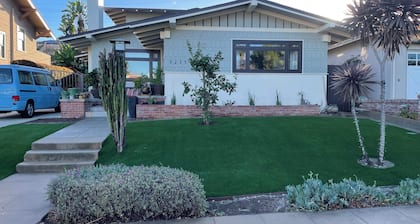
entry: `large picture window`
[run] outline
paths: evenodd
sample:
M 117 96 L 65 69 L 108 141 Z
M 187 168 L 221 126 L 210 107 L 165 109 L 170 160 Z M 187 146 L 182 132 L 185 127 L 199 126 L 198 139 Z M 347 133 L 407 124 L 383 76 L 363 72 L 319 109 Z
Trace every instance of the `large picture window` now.
M 140 76 L 144 75 L 153 78 L 153 73 L 160 65 L 160 51 L 156 50 L 141 50 L 127 49 L 125 53 L 128 68 L 126 69 L 128 70 L 127 74 L 127 78 L 134 79 Z
M 254 73 L 302 73 L 302 41 L 262 41 L 240 40 L 235 40 L 233 43 L 233 72 Z

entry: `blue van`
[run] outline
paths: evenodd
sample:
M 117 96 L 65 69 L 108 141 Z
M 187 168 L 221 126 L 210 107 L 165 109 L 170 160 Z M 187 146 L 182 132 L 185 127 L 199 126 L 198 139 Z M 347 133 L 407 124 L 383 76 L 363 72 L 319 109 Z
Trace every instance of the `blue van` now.
M 35 110 L 40 109 L 54 108 L 58 112 L 60 109 L 60 99 L 62 88 L 51 75 L 50 71 L 38 68 L 19 65 L 0 65 L 0 113 L 4 113 L 12 111 L 17 111 L 24 117 L 33 117 Z

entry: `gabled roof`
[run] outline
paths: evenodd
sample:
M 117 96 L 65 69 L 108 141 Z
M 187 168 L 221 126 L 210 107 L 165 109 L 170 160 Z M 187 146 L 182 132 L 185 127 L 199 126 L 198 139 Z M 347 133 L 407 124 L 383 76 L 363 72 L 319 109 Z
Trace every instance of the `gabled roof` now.
M 330 33 L 334 33 L 339 36 L 347 36 L 348 35 L 341 26 L 339 22 L 317 15 L 293 8 L 266 0 L 238 0 L 203 8 L 196 8 L 188 10 L 179 10 L 163 14 L 159 16 L 131 22 L 91 31 L 71 36 L 61 37 L 60 39 L 65 42 L 70 42 L 81 47 L 84 45 L 89 45 L 88 40 L 100 35 L 116 32 L 130 31 L 135 33 L 144 46 L 143 40 L 147 40 L 148 43 L 155 45 L 161 44 L 162 40 L 159 41 L 160 37 L 160 32 L 166 29 L 177 25 L 182 22 L 196 18 L 207 17 L 214 15 L 218 15 L 222 12 L 233 10 L 241 10 L 252 11 L 256 8 L 269 11 L 273 14 L 283 15 L 303 21 L 309 21 L 311 28 L 319 29 L 319 32 Z M 125 9 L 129 11 L 134 9 Z
M 43 18 L 32 2 L 31 0 L 14 0 L 13 2 L 17 5 L 21 14 L 21 19 L 25 19 L 26 20 L 34 27 L 35 33 L 35 38 L 44 37 L 51 37 L 55 40 L 55 37 L 48 26 Z

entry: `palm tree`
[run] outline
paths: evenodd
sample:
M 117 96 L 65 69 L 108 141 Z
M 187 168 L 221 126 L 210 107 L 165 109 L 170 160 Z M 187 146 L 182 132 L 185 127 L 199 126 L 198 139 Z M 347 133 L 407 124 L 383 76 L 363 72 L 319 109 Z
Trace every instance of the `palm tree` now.
M 73 1 L 69 1 L 67 4 L 66 9 L 62 10 L 63 14 L 61 19 L 61 23 L 59 29 L 59 30 L 63 32 L 64 35 L 71 35 L 83 32 L 85 31 L 85 26 L 87 18 L 87 9 L 85 4 L 80 0 L 77 0 Z
M 380 94 L 381 106 L 381 116 L 378 166 L 383 166 L 385 147 L 385 76 L 384 72 L 385 68 L 385 62 L 392 59 L 399 53 L 402 46 L 408 47 L 417 36 L 420 23 L 420 1 L 416 0 L 354 0 L 352 5 L 348 5 L 350 18 L 346 19 L 345 23 L 348 29 L 352 32 L 354 36 L 359 37 L 363 47 L 371 45 L 376 58 L 380 64 L 380 82 L 381 90 Z
M 344 101 L 351 103 L 351 109 L 353 116 L 355 126 L 358 137 L 359 143 L 362 153 L 361 161 L 366 164 L 370 164 L 370 162 L 367 151 L 366 152 L 360 129 L 359 122 L 356 111 L 356 103 L 360 96 L 366 96 L 367 93 L 373 89 L 369 86 L 377 82 L 371 80 L 374 74 L 372 72 L 372 67 L 366 64 L 362 64 L 360 60 L 353 60 L 355 61 L 350 61 L 337 68 L 333 73 L 331 86 L 338 94 L 342 96 Z

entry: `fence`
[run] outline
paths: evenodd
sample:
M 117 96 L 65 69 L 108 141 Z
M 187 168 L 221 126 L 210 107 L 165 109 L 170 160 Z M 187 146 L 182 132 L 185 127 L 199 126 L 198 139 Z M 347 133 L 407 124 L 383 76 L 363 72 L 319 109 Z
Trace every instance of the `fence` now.
M 69 88 L 77 88 L 83 90 L 84 88 L 84 79 L 83 81 L 84 74 L 82 73 L 70 71 L 58 70 L 51 70 L 53 76 L 56 80 L 60 80 L 62 85 L 62 87 L 65 91 L 66 90 Z

